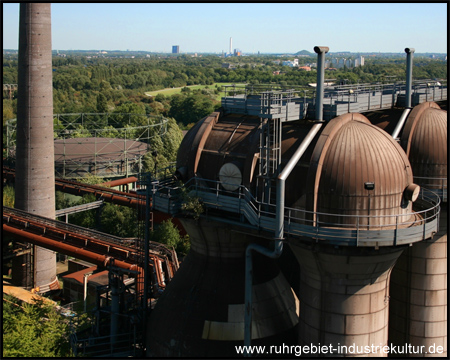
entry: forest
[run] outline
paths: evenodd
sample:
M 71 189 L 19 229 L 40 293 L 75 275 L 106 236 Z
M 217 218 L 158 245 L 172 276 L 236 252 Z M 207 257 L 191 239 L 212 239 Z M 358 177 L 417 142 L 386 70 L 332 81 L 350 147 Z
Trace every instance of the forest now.
M 185 128 L 219 107 L 221 103 L 216 99 L 221 83 L 276 84 L 287 86 L 305 86 L 316 81 L 316 72 L 281 65 L 275 62 L 286 59 L 273 56 L 252 56 L 223 58 L 212 55 L 193 57 L 186 55 L 174 57 L 120 58 L 106 58 L 75 55 L 65 57 L 53 56 L 53 81 L 54 113 L 94 113 L 117 112 L 125 110 L 148 114 L 161 115 L 174 118 L 181 128 Z M 373 58 L 365 60 L 365 66 L 349 69 L 345 67 L 332 72 L 326 72 L 326 77 L 353 83 L 383 82 L 391 79 L 404 80 L 406 65 L 404 59 Z M 447 62 L 422 57 L 414 60 L 413 79 L 422 79 L 447 78 Z M 3 84 L 17 84 L 17 55 L 3 55 Z M 188 88 L 179 94 L 168 96 L 161 95 L 154 97 L 146 96 L 145 92 L 167 88 L 185 87 L 198 84 L 210 86 L 210 89 L 192 91 Z M 3 99 L 3 120 L 15 117 L 16 103 L 14 99 Z M 316 58 L 312 56 L 299 58 L 299 64 L 316 63 Z M 222 66 L 225 62 L 232 66 L 226 68 Z

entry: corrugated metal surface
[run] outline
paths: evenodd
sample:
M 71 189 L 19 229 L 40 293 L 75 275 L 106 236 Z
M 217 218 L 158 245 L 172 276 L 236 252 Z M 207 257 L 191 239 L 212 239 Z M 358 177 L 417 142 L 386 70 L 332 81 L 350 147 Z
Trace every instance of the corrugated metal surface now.
M 401 142 L 410 160 L 414 176 L 417 177 L 417 183 L 421 183 L 429 189 L 440 188 L 444 185 L 447 187 L 447 180 L 444 184 L 438 178 L 447 178 L 447 112 L 443 110 L 439 109 L 438 105 L 432 102 L 428 102 L 415 107 L 408 118 L 402 135 Z
M 412 209 L 412 202 L 405 206 L 403 199 L 403 193 L 406 187 L 413 182 L 411 167 L 405 153 L 390 135 L 374 126 L 362 114 L 347 114 L 332 120 L 323 131 L 313 152 L 308 178 L 307 210 L 319 212 L 352 215 L 368 215 L 372 216 L 411 213 Z M 356 218 L 351 216 L 346 218 L 321 215 L 320 221 L 326 221 L 352 225 L 356 225 Z M 370 218 L 370 225 L 388 225 L 390 220 L 395 221 L 395 217 Z M 365 183 L 374 183 L 374 189 L 369 191 L 366 187 Z M 358 225 L 368 224 L 368 218 L 361 218 Z
M 243 170 L 243 182 L 249 184 L 253 174 L 254 163 L 253 158 L 258 151 L 259 135 L 259 118 L 254 116 L 240 115 L 219 116 L 219 113 L 214 113 L 204 119 L 187 133 L 180 146 L 177 161 L 177 168 L 187 165 L 187 179 L 191 178 L 196 174 L 199 176 L 210 179 L 217 179 L 221 167 L 226 163 L 234 161 L 238 161 L 242 164 Z

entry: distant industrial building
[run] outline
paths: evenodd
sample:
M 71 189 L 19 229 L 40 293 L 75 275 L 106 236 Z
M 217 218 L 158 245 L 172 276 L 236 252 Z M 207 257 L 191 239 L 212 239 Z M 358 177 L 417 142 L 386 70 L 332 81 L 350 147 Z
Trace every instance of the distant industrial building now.
M 178 54 L 179 52 L 179 45 L 175 45 L 173 46 L 172 47 L 172 53 L 174 54 Z

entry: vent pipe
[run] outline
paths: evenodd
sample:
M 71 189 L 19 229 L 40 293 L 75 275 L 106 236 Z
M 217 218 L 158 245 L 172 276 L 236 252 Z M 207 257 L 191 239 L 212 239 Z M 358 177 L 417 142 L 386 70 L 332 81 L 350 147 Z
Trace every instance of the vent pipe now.
M 413 48 L 405 48 L 405 51 L 407 55 L 407 59 L 406 78 L 406 102 L 405 107 L 410 109 L 411 105 L 412 82 L 412 72 L 413 54 L 416 50 Z
M 324 76 L 325 58 L 325 54 L 329 51 L 329 47 L 319 46 L 315 46 L 314 51 L 318 54 L 317 63 L 317 74 L 316 111 L 316 120 L 323 120 L 323 108 L 324 86 Z

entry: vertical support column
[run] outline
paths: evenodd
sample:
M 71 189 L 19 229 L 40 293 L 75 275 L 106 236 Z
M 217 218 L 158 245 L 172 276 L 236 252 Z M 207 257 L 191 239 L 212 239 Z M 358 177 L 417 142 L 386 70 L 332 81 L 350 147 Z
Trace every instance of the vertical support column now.
M 445 202 L 441 208 L 440 221 L 440 231 L 431 239 L 414 244 L 401 256 L 392 273 L 392 281 L 389 332 L 389 340 L 393 345 L 401 346 L 406 343 L 412 345 L 411 352 L 405 352 L 404 356 L 447 356 L 447 350 L 447 260 L 447 225 L 448 217 L 447 206 Z M 436 349 L 442 349 L 441 353 L 424 353 L 429 351 L 432 346 Z
M 383 351 L 381 347 L 388 345 L 389 285 L 390 273 L 403 248 L 399 247 L 381 249 L 377 250 L 356 248 L 336 249 L 332 246 L 310 247 L 292 242 L 290 245 L 300 264 L 300 299 L 299 336 L 298 345 L 332 345 L 334 356 L 387 356 Z M 370 354 L 364 353 L 370 348 Z
M 55 187 L 54 164 L 53 120 L 52 75 L 51 24 L 51 3 L 25 3 L 20 5 L 19 46 L 18 95 L 17 124 L 16 183 L 15 207 L 39 215 L 55 219 Z M 35 259 L 35 272 L 34 287 L 42 287 L 56 281 L 56 253 L 36 246 Z

